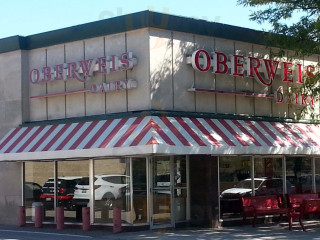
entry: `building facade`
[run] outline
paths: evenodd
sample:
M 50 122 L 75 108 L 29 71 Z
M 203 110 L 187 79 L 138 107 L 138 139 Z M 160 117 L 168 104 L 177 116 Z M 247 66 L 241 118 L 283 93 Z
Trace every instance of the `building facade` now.
M 214 226 L 241 218 L 239 196 L 254 194 L 282 194 L 294 192 L 318 192 L 320 167 L 320 130 L 313 116 L 319 113 L 318 97 L 299 94 L 286 95 L 291 89 L 302 86 L 303 76 L 314 73 L 319 56 L 308 56 L 303 59 L 295 59 L 289 49 L 283 58 L 273 56 L 279 49 L 264 46 L 264 33 L 248 29 L 146 11 L 45 33 L 24 37 L 17 36 L 0 40 L 0 107 L 2 111 L 0 118 L 0 154 L 1 168 L 0 223 L 17 224 L 17 207 L 24 204 L 28 222 L 34 221 L 33 205 L 40 204 L 44 206 L 44 223 L 56 223 L 55 212 L 58 206 L 64 206 L 65 222 L 77 224 L 81 222 L 81 207 L 90 206 L 91 224 L 112 225 L 114 208 L 120 208 L 122 223 L 127 226 L 174 227 L 187 223 L 199 226 Z M 303 121 L 296 120 L 306 105 L 314 109 L 303 116 Z

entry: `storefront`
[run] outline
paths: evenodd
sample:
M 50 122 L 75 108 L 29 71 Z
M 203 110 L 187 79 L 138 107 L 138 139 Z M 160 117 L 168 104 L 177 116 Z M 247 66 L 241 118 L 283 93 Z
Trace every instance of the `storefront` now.
M 17 223 L 16 208 L 20 205 L 26 206 L 27 221 L 34 221 L 33 207 L 38 203 L 44 206 L 44 223 L 56 223 L 56 207 L 64 206 L 65 223 L 76 224 L 81 222 L 81 208 L 89 205 L 91 223 L 98 225 L 113 225 L 113 208 L 121 208 L 122 224 L 126 226 L 175 227 L 186 224 L 215 227 L 224 222 L 241 219 L 239 196 L 246 195 L 284 194 L 294 192 L 319 192 L 320 129 L 312 116 L 320 113 L 318 96 L 296 95 L 290 97 L 285 93 L 291 88 L 301 86 L 304 74 L 312 74 L 318 61 L 318 56 L 308 56 L 303 59 L 292 59 L 289 50 L 283 59 L 273 59 L 269 56 L 278 49 L 264 46 L 262 32 L 220 24 L 150 12 L 148 11 L 26 37 L 14 37 L 0 40 L 0 86 L 3 92 L 0 98 L 0 108 L 3 112 L 0 129 L 0 172 L 4 179 L 13 179 L 10 188 L 5 180 L 0 184 L 1 196 L 0 207 L 4 213 L 0 218 L 1 223 Z M 305 115 L 301 122 L 296 119 L 304 106 L 313 106 L 313 112 Z

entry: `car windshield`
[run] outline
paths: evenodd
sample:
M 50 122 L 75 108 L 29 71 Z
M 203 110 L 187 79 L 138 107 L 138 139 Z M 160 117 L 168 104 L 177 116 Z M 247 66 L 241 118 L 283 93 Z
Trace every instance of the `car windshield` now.
M 102 179 L 111 183 L 118 184 L 127 184 L 129 182 L 129 178 L 126 176 L 106 176 L 108 177 L 103 177 Z
M 251 185 L 252 180 L 251 179 L 247 179 L 247 180 L 240 181 L 236 186 L 236 188 L 252 189 L 250 188 L 252 188 Z M 258 188 L 262 182 L 262 180 L 254 180 L 255 188 Z

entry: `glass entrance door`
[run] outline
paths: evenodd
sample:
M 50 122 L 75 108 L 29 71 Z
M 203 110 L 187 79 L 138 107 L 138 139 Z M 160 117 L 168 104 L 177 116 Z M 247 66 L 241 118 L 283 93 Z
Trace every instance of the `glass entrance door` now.
M 153 157 L 151 161 L 151 211 L 152 215 L 151 218 L 151 228 L 168 227 L 173 226 L 172 217 L 172 190 L 173 192 L 172 185 L 173 180 L 172 176 L 173 174 L 172 162 L 169 156 L 163 157 Z

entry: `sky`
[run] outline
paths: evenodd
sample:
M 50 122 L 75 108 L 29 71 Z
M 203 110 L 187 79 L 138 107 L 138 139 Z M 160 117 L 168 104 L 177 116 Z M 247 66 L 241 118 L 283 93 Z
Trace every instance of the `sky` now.
M 17 35 L 26 36 L 49 31 L 82 24 L 100 20 L 132 13 L 142 11 L 149 10 L 157 12 L 206 20 L 212 22 L 217 22 L 237 26 L 259 30 L 268 30 L 268 25 L 260 25 L 249 20 L 249 15 L 254 8 L 250 8 L 237 5 L 237 0 L 203 0 L 199 1 L 183 0 L 135 0 L 119 0 L 115 1 L 105 0 L 30 0 L 11 0 L 9 1 L 1 0 L 0 15 L 0 38 L 4 38 Z

